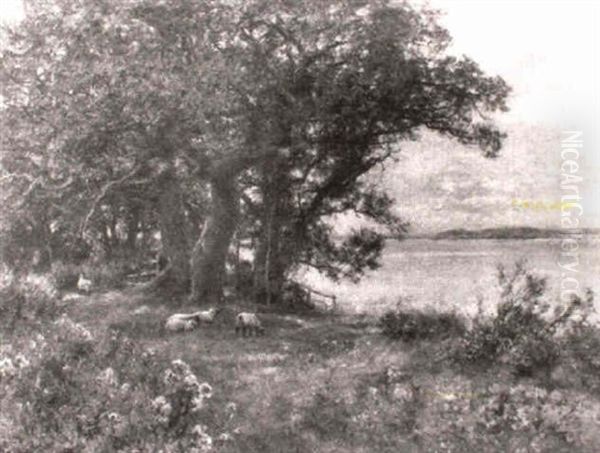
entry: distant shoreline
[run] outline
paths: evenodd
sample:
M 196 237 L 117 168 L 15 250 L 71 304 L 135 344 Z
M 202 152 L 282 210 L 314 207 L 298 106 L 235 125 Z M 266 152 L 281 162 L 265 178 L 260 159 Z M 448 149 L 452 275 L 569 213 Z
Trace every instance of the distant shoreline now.
M 479 230 L 457 229 L 451 229 L 436 233 L 408 235 L 402 239 L 462 240 L 467 239 L 504 239 L 508 240 L 545 239 L 560 238 L 567 234 L 571 235 L 578 233 L 585 236 L 592 235 L 600 235 L 600 229 L 583 228 L 576 231 L 569 229 L 546 229 L 530 227 L 500 227 L 496 228 L 487 228 Z

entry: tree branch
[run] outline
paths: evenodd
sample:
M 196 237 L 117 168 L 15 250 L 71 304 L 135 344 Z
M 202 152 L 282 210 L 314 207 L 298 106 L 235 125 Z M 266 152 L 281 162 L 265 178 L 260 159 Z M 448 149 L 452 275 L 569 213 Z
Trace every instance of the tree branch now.
M 87 228 L 89 222 L 95 213 L 99 205 L 106 197 L 110 192 L 119 187 L 123 185 L 128 179 L 132 177 L 141 169 L 141 165 L 136 165 L 131 171 L 120 178 L 116 180 L 108 182 L 102 189 L 100 193 L 94 200 L 91 208 L 88 212 L 80 228 L 79 234 L 81 238 Z

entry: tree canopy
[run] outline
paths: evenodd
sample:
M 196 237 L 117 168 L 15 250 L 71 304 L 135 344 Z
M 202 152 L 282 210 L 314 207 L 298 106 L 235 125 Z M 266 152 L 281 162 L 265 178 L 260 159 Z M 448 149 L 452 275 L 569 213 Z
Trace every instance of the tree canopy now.
M 437 22 L 437 12 L 396 1 L 327 1 L 215 0 L 182 2 L 171 0 L 47 0 L 26 3 L 27 16 L 21 24 L 5 31 L 0 74 L 3 135 L 1 166 L 8 218 L 6 232 L 22 229 L 16 220 L 31 224 L 31 235 L 51 239 L 60 224 L 74 237 L 88 235 L 110 206 L 115 216 L 142 207 L 156 214 L 165 251 L 170 261 L 168 277 L 181 287 L 191 280 L 192 296 L 197 301 L 220 298 L 227 254 L 234 234 L 251 236 L 254 244 L 254 284 L 257 297 L 277 296 L 288 273 L 299 265 L 313 266 L 333 277 L 358 277 L 365 268 L 375 267 L 383 245 L 382 235 L 364 229 L 342 242 L 334 240 L 327 217 L 350 210 L 397 230 L 405 225 L 391 213 L 392 197 L 363 178 L 375 165 L 384 164 L 402 149 L 402 141 L 415 140 L 423 127 L 482 148 L 486 157 L 497 156 L 503 137 L 486 115 L 505 108 L 509 88 L 501 78 L 486 76 L 472 59 L 447 54 L 451 36 Z

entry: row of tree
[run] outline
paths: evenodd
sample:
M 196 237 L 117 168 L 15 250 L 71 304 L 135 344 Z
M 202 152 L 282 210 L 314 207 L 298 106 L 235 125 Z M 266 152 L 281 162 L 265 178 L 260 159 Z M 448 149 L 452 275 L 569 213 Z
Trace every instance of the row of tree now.
M 336 239 L 330 220 L 336 214 L 351 212 L 371 219 L 398 233 L 405 225 L 391 213 L 393 200 L 365 177 L 371 169 L 386 162 L 400 151 L 402 142 L 416 139 L 423 126 L 467 144 L 478 144 L 489 158 L 497 155 L 503 136 L 484 115 L 505 108 L 509 88 L 501 78 L 486 76 L 472 59 L 447 55 L 450 36 L 437 22 L 437 13 L 392 0 L 194 0 L 25 0 L 26 19 L 3 32 L 0 74 L 2 127 L 3 259 L 14 262 L 33 250 L 42 263 L 76 256 L 91 242 L 110 252 L 120 240 L 133 250 L 140 235 L 158 230 L 169 265 L 154 284 L 191 289 L 191 299 L 199 302 L 220 300 L 227 258 L 233 238 L 252 244 L 254 291 L 258 298 L 277 301 L 288 274 L 300 265 L 311 266 L 332 277 L 358 277 L 366 267 L 375 267 L 384 243 L 382 234 L 363 228 L 343 240 Z

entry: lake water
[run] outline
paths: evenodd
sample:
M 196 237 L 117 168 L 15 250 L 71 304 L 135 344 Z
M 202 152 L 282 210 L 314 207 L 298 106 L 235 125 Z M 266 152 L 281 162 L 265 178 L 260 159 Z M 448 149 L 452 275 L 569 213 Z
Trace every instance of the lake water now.
M 600 236 L 586 237 L 579 243 L 577 272 L 572 273 L 561 268 L 559 264 L 572 261 L 561 254 L 561 239 L 506 240 L 447 240 L 409 239 L 402 241 L 388 241 L 382 260 L 382 267 L 369 273 L 357 284 L 346 282 L 336 284 L 312 272 L 302 273 L 302 279 L 313 288 L 336 295 L 341 308 L 350 312 L 361 312 L 377 314 L 395 305 L 401 297 L 408 306 L 430 307 L 442 310 L 456 310 L 467 315 L 475 313 L 478 296 L 484 298 L 486 308 L 493 307 L 498 297 L 497 272 L 496 268 L 499 262 L 509 268 L 516 260 L 525 259 L 528 263 L 527 268 L 539 275 L 548 277 L 548 288 L 545 299 L 551 303 L 556 303 L 560 297 L 561 276 L 574 277 L 582 288 L 590 287 L 596 294 L 597 314 L 595 320 L 600 319 Z

